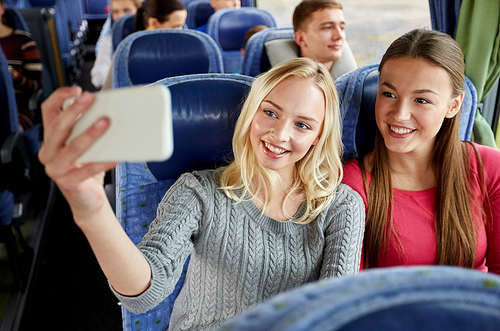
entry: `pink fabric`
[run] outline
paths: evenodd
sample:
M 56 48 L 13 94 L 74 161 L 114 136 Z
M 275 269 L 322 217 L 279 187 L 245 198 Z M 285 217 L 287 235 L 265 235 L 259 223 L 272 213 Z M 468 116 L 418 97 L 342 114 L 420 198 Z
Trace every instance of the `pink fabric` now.
M 434 206 L 436 187 L 422 191 L 408 191 L 393 189 L 394 203 L 394 212 L 393 225 L 403 249 L 402 251 L 395 235 L 391 236 L 387 258 L 379 263 L 381 267 L 408 265 L 432 265 L 436 264 L 437 247 L 434 226 Z M 474 196 L 474 213 L 477 217 L 478 235 L 475 264 L 475 269 L 500 274 L 500 151 L 495 149 L 476 144 L 482 159 L 485 173 L 485 182 L 490 199 L 493 212 L 493 219 L 487 221 L 486 227 L 483 222 L 480 207 L 484 201 L 479 184 L 478 169 L 479 165 L 477 157 L 472 150 L 471 170 L 474 178 L 472 185 Z M 356 160 L 351 160 L 344 165 L 344 175 L 343 182 L 351 187 L 359 193 L 364 201 L 367 214 L 367 200 L 359 165 Z M 367 173 L 368 184 L 371 182 L 371 174 Z

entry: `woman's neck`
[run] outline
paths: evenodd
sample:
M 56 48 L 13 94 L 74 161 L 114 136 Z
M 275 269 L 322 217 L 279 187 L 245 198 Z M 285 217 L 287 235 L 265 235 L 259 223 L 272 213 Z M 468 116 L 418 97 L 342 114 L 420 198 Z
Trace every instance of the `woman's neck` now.
M 6 37 L 10 35 L 13 31 L 13 29 L 1 23 L 0 24 L 0 38 Z
M 389 155 L 388 162 L 390 167 L 392 186 L 398 189 L 410 191 L 421 191 L 437 186 L 436 174 L 432 163 L 432 159 L 431 155 L 423 156 L 408 154 L 401 154 L 388 152 L 388 157 Z

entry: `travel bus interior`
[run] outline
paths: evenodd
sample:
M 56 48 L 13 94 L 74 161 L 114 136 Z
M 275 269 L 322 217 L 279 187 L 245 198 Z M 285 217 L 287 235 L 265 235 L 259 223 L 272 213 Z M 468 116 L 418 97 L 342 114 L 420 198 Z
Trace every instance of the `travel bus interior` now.
M 39 125 L 33 135 L 36 142 L 16 169 L 28 169 L 19 178 L 29 178 L 29 189 L 16 196 L 15 216 L 7 228 L 9 235 L 2 233 L 0 244 L 0 331 L 21 330 L 33 330 L 45 327 L 54 330 L 123 330 L 122 309 L 112 292 L 84 236 L 72 220 L 71 212 L 64 198 L 55 185 L 47 177 L 36 156 L 36 151 L 42 143 L 43 126 Z M 34 97 L 30 104 L 39 111 L 40 103 L 60 86 L 80 85 L 86 91 L 97 92 L 90 80 L 90 71 L 95 60 L 96 43 L 106 21 L 109 17 L 107 0 L 6 0 L 7 6 L 6 18 L 9 24 L 30 33 L 36 42 L 41 54 L 43 67 L 42 78 L 43 91 Z M 347 21 L 346 32 L 348 41 L 358 67 L 366 66 L 378 63 L 390 43 L 399 36 L 417 27 L 433 28 L 436 19 L 428 6 L 440 1 L 424 0 L 411 0 L 403 2 L 399 0 L 342 0 L 344 15 Z M 278 29 L 291 27 L 292 11 L 301 0 L 242 0 L 243 6 L 258 8 L 271 14 Z M 497 132 L 500 109 L 500 88 L 497 80 L 488 94 L 478 101 L 478 108 L 493 133 Z M 114 204 L 120 195 L 115 192 L 116 183 L 113 173 L 108 173 L 105 180 L 110 193 L 110 199 Z M 239 94 L 252 80 L 244 78 L 236 87 Z M 453 3 L 440 14 L 455 16 Z M 15 247 L 17 266 L 13 264 L 10 247 Z M 233 55 L 224 54 L 221 49 L 221 60 Z M 3 207 L 6 196 L 0 195 Z M 410 280 L 414 274 L 404 274 Z M 221 47 L 215 41 L 212 46 Z M 125 51 L 121 44 L 117 49 Z M 161 82 L 168 87 L 169 81 Z M 186 5 L 193 0 L 185 0 Z

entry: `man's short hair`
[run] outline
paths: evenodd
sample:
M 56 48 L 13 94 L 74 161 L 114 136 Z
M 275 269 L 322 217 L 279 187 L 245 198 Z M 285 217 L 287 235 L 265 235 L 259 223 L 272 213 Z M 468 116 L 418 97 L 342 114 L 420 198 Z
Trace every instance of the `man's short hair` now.
M 304 28 L 309 22 L 313 13 L 324 8 L 343 9 L 342 5 L 339 1 L 333 0 L 304 0 L 296 6 L 293 15 L 293 27 L 295 32 L 300 29 L 304 31 Z

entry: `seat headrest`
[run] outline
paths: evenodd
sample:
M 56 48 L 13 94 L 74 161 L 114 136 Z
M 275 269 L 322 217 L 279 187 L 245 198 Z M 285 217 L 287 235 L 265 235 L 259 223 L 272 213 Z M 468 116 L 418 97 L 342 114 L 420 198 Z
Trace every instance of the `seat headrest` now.
M 251 28 L 257 25 L 264 25 L 268 27 L 276 27 L 277 23 L 273 15 L 265 10 L 256 8 L 246 7 L 245 8 L 233 9 L 223 9 L 216 12 L 210 19 L 208 24 L 207 33 L 214 38 L 223 51 L 239 51 L 243 46 L 245 33 Z
M 123 39 L 135 31 L 135 25 L 134 27 L 135 19 L 135 15 L 131 14 L 122 17 L 115 22 L 114 21 L 112 35 L 113 50 L 115 50 Z
M 162 162 L 149 162 L 148 167 L 157 180 L 175 179 L 185 172 L 216 167 L 229 161 L 232 156 L 232 138 L 235 125 L 245 98 L 250 88 L 252 79 L 250 77 L 234 75 L 216 75 L 212 78 L 207 78 L 208 75 L 193 75 L 190 81 L 180 81 L 171 85 L 173 79 L 168 79 L 155 83 L 169 86 L 172 99 L 172 114 L 174 138 L 174 151 L 169 160 Z M 196 76 L 201 78 L 196 80 Z

